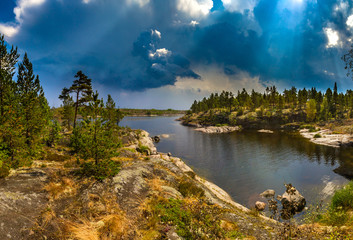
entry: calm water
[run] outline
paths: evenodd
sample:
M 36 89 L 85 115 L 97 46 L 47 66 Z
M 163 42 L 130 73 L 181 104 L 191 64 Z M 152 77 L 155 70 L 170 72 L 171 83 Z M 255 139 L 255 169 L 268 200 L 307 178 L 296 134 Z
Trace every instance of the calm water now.
M 314 204 L 321 200 L 328 200 L 334 189 L 348 182 L 348 180 L 332 171 L 339 166 L 340 162 L 353 160 L 353 153 L 351 149 L 337 149 L 330 147 L 315 145 L 295 134 L 291 134 L 278 132 L 273 134 L 244 131 L 227 134 L 207 134 L 195 131 L 189 127 L 182 126 L 176 119 L 178 117 L 127 117 L 121 122 L 120 126 L 129 126 L 134 129 L 144 129 L 152 135 L 169 134 L 170 138 L 164 138 L 156 145 L 159 152 L 170 152 L 174 155 L 181 158 L 201 176 L 213 182 L 228 192 L 234 200 L 248 207 L 253 207 L 255 202 L 261 199 L 258 194 L 269 188 L 274 189 L 278 195 L 285 191 L 283 183 L 291 183 L 306 197 L 308 204 Z

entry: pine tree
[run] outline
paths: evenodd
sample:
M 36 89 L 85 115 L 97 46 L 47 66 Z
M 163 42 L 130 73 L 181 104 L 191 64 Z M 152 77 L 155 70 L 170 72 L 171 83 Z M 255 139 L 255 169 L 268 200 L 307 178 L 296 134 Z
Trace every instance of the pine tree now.
M 87 108 L 86 107 L 87 112 L 84 117 L 84 119 L 74 130 L 72 138 L 72 145 L 74 149 L 82 158 L 87 159 L 94 159 L 96 165 L 98 165 L 100 161 L 105 160 L 109 160 L 114 154 L 115 149 L 117 148 L 120 143 L 118 140 L 114 139 L 112 130 L 106 122 L 110 120 L 105 118 L 105 112 L 103 100 L 99 99 L 99 95 L 96 91 L 92 96 L 91 100 Z
M 25 53 L 23 60 L 18 67 L 18 76 L 16 93 L 20 104 L 19 112 L 21 115 L 24 131 L 25 142 L 30 152 L 34 153 L 37 145 L 40 141 L 43 136 L 41 135 L 48 125 L 50 116 L 49 117 L 50 110 L 42 88 L 40 84 L 39 77 L 34 75 L 32 63 L 28 59 L 27 53 Z
M 73 83 L 69 90 L 70 93 L 74 93 L 75 97 L 75 103 L 74 124 L 74 129 L 76 125 L 77 116 L 78 112 L 78 108 L 91 100 L 92 90 L 91 79 L 89 79 L 86 75 L 81 72 L 83 71 L 78 71 L 74 78 L 76 78 Z
M 71 126 L 74 121 L 74 102 L 71 96 L 70 95 L 70 90 L 66 88 L 65 87 L 62 91 L 61 96 L 60 94 L 59 99 L 63 101 L 62 110 L 61 112 L 64 123 L 67 127 L 68 130 L 70 131 Z
M 4 36 L 0 34 L 0 124 L 4 122 L 5 113 L 8 109 L 14 99 L 14 93 L 15 81 L 14 83 L 13 78 L 15 71 L 15 66 L 17 62 L 19 56 L 17 52 L 17 48 L 12 47 L 9 53 L 7 49 L 7 44 L 5 43 Z

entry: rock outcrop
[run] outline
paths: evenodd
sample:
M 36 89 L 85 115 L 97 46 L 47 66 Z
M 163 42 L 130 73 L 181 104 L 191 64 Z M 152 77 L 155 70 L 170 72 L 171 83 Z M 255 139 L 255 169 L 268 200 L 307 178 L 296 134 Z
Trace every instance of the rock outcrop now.
M 336 134 L 331 131 L 327 129 L 319 130 L 314 132 L 310 132 L 309 129 L 303 129 L 299 131 L 301 135 L 305 138 L 309 139 L 313 143 L 337 148 L 343 146 L 352 146 L 353 144 L 353 136 L 349 134 Z
M 235 127 L 229 126 L 225 126 L 217 127 L 213 126 L 210 126 L 206 127 L 200 127 L 195 129 L 195 131 L 198 131 L 206 133 L 227 133 L 234 132 L 240 130 L 240 128 L 236 126 Z

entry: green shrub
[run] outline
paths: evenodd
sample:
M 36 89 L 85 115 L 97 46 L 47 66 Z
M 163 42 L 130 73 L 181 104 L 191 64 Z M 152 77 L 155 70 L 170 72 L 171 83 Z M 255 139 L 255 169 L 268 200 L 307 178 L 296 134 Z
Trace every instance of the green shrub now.
M 159 203 L 155 206 L 155 210 L 160 217 L 161 221 L 161 223 L 166 224 L 167 224 L 171 223 L 177 227 L 177 233 L 178 235 L 187 239 L 191 239 L 192 238 L 192 234 L 190 231 L 189 227 L 191 224 L 192 219 L 192 215 L 190 211 L 185 210 L 182 206 L 183 205 L 181 200 L 171 199 L 169 200 L 164 202 L 164 201 Z
M 309 128 L 309 132 L 317 132 L 319 130 L 314 127 L 311 128 Z
M 314 138 L 321 138 L 322 136 L 318 133 L 314 135 Z
M 351 182 L 342 189 L 336 191 L 331 201 L 331 203 L 330 208 L 334 210 L 339 209 L 348 210 L 352 210 L 353 208 L 353 182 Z
M 144 154 L 149 155 L 151 151 L 150 151 L 149 147 L 143 145 L 139 145 L 139 146 L 136 150 L 141 153 Z
M 327 213 L 327 215 L 323 222 L 325 222 L 330 225 L 334 225 L 338 226 L 343 225 L 349 220 L 349 218 L 346 212 L 342 210 L 336 209 L 330 209 Z
M 159 218 L 159 223 L 169 226 L 175 226 L 177 234 L 184 239 L 188 240 L 195 239 L 226 239 L 226 236 L 232 239 L 237 235 L 234 231 L 226 231 L 221 228 L 220 220 L 218 217 L 220 213 L 220 209 L 215 206 L 210 206 L 205 204 L 201 204 L 197 201 L 194 203 L 188 203 L 182 200 L 170 199 L 160 199 L 157 203 L 153 203 L 153 216 Z
M 200 198 L 204 197 L 205 193 L 203 189 L 197 186 L 194 182 L 185 180 L 182 180 L 179 184 L 178 189 L 181 194 L 185 197 L 193 197 Z
M 111 177 L 117 175 L 120 170 L 120 163 L 112 160 L 100 160 L 97 165 L 93 162 L 89 161 L 90 162 L 84 162 L 81 166 L 81 170 L 80 168 L 79 173 L 81 176 L 88 177 L 93 177 L 97 179 L 98 180 L 102 180 L 108 177 Z

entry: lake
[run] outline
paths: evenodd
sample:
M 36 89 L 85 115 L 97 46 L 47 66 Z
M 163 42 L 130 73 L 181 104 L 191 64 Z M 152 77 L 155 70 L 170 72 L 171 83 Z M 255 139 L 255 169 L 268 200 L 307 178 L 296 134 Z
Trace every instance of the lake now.
M 306 198 L 308 205 L 317 203 L 321 200 L 328 201 L 336 189 L 347 183 L 347 179 L 333 172 L 343 161 L 353 161 L 353 153 L 352 148 L 341 149 L 317 145 L 312 143 L 295 133 L 276 132 L 272 134 L 268 133 L 260 133 L 256 131 L 246 131 L 223 134 L 208 134 L 195 131 L 190 127 L 186 127 L 175 121 L 179 117 L 127 117 L 119 124 L 123 126 L 129 126 L 134 129 L 143 129 L 149 132 L 151 136 L 169 134 L 170 138 L 163 138 L 156 145 L 158 152 L 170 152 L 174 156 L 181 158 L 199 175 L 216 184 L 228 192 L 234 200 L 250 208 L 258 200 L 262 200 L 258 195 L 267 189 L 274 189 L 278 195 L 285 191 L 284 183 L 292 183 Z

